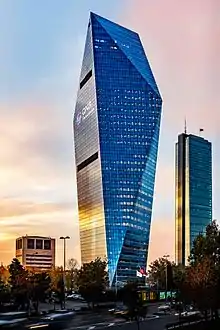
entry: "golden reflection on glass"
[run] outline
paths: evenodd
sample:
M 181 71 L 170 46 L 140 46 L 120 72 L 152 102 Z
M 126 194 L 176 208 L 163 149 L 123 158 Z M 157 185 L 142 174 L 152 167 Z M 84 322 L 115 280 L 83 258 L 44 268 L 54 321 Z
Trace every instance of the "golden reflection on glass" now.
M 190 190 L 189 183 L 189 145 L 190 144 L 186 143 L 186 152 L 185 171 L 185 264 L 187 264 L 189 255 L 190 255 L 190 193 L 189 188 Z
M 103 258 L 107 255 L 106 248 L 105 221 L 104 215 L 102 191 L 101 178 L 101 170 L 99 158 L 95 161 L 87 166 L 79 172 L 77 176 L 79 190 L 78 188 L 79 221 L 80 229 L 81 253 L 82 263 L 89 262 L 93 260 L 98 256 Z

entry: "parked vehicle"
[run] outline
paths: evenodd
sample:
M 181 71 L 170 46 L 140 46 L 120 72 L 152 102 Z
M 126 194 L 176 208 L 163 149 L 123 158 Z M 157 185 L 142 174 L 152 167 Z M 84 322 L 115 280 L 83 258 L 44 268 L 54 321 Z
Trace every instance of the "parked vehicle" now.
M 82 300 L 80 301 L 84 300 L 81 295 L 74 293 L 73 294 L 67 295 L 66 299 L 69 300 Z
M 159 313 L 164 312 L 162 313 L 167 313 L 171 312 L 171 306 L 168 304 L 164 305 L 162 305 L 158 307 L 158 311 Z
M 198 311 L 184 311 L 186 312 L 182 312 L 180 315 L 180 319 L 195 320 L 200 319 L 202 317 L 200 312 Z

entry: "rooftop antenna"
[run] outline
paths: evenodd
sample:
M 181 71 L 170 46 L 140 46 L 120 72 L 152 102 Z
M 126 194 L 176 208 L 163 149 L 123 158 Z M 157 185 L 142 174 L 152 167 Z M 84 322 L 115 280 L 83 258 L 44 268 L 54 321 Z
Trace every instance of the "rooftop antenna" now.
M 185 117 L 184 131 L 185 134 L 187 134 L 187 122 Z
M 201 128 L 199 130 L 199 136 L 201 136 L 201 133 L 205 131 L 203 130 L 205 129 Z

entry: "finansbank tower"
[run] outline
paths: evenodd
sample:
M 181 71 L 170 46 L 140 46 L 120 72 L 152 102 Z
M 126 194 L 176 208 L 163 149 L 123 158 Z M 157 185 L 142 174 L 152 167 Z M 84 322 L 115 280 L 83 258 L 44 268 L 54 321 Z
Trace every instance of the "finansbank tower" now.
M 88 27 L 74 117 L 75 161 L 76 159 L 78 203 L 82 263 L 89 262 L 98 257 L 107 258 L 110 284 L 121 283 L 134 279 L 138 268 L 145 268 L 147 261 L 153 198 L 162 105 L 162 100 L 138 34 L 91 12 Z

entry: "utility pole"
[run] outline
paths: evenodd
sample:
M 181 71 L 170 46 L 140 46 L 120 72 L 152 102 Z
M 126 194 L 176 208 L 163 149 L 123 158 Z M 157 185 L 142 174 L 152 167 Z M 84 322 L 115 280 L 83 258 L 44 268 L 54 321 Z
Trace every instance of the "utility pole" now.
M 171 256 L 169 255 L 165 255 L 162 257 L 166 259 L 165 277 L 165 282 L 166 282 L 165 286 L 166 284 L 165 296 L 165 300 L 167 303 L 167 297 L 168 283 L 168 270 L 167 272 L 168 264 L 168 258 Z
M 115 285 L 116 285 L 115 289 L 116 295 L 116 301 L 117 303 L 117 299 L 118 287 L 118 279 L 117 270 L 117 266 L 116 269 L 116 281 Z
M 64 309 L 65 307 L 65 295 L 66 279 L 66 240 L 71 238 L 68 236 L 61 236 L 60 239 L 63 240 L 64 243 L 63 248 L 63 278 L 64 294 Z

